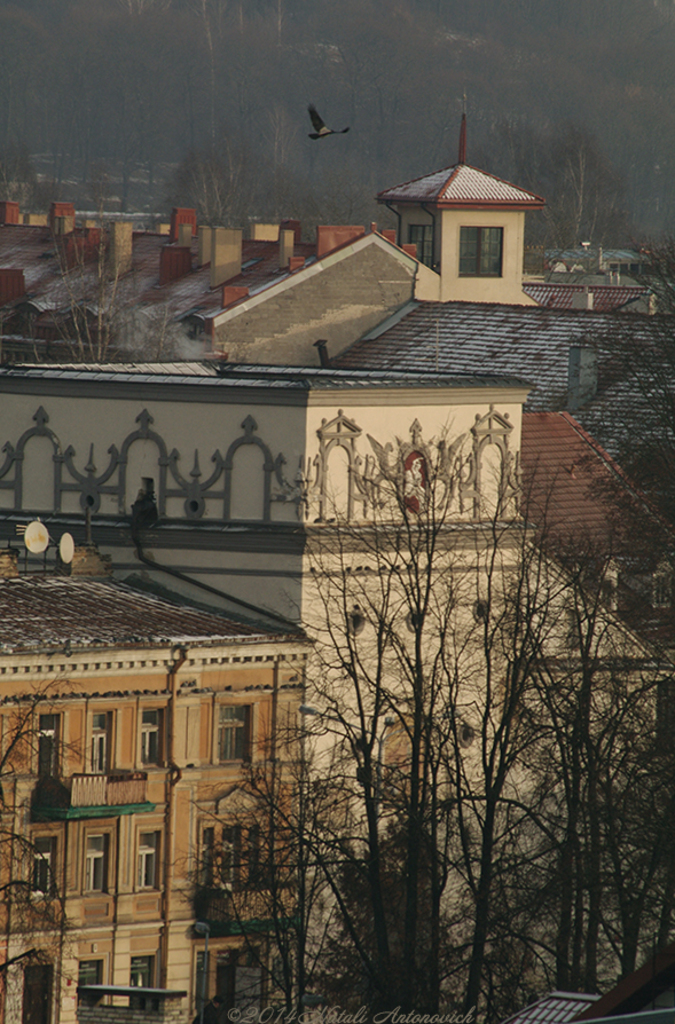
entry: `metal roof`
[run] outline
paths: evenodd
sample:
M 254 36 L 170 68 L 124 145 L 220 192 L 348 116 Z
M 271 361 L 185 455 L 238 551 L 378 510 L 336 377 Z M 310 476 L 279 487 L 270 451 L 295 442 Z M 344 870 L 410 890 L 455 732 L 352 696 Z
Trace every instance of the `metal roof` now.
M 217 643 L 263 641 L 292 634 L 238 622 L 212 612 L 201 611 L 137 591 L 121 583 L 101 579 L 28 575 L 0 579 L 0 653 L 19 652 L 69 643 L 75 648 L 121 647 L 184 643 Z
M 592 994 L 558 991 L 554 991 L 514 1014 L 506 1020 L 503 1024 L 563 1024 L 574 1019 L 581 1012 L 591 1006 L 598 1000 L 599 996 Z
M 511 183 L 479 169 L 465 164 L 458 164 L 384 190 L 377 195 L 378 202 L 430 203 L 443 207 L 467 208 L 474 205 L 525 209 L 542 207 L 546 203 L 542 198 Z
M 398 369 L 322 367 L 303 367 L 206 361 L 184 363 L 16 364 L 0 368 L 0 391 L 4 380 L 36 380 L 123 382 L 179 385 L 184 384 L 231 388 L 261 387 L 303 390 L 326 389 L 405 388 L 413 387 L 434 388 L 516 387 L 528 386 L 523 378 L 500 374 L 467 372 L 451 373 L 428 366 L 418 370 L 411 368 Z

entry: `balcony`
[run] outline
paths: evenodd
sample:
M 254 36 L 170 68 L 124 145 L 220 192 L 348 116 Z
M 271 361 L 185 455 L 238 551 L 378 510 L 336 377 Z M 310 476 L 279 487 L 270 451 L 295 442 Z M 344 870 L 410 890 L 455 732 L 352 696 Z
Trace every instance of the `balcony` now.
M 33 796 L 32 816 L 34 821 L 63 820 L 86 818 L 109 817 L 154 811 L 155 805 L 147 801 L 147 772 L 129 772 L 106 775 L 90 774 L 75 774 L 69 779 L 62 782 L 53 778 L 43 778 L 38 781 Z

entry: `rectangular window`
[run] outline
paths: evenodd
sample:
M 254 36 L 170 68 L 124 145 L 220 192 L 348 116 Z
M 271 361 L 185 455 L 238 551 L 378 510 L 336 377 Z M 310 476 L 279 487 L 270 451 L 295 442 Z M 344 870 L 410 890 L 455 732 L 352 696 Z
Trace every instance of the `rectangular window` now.
M 109 766 L 108 759 L 110 715 L 104 712 L 93 714 L 92 731 L 91 766 L 92 773 L 103 774 L 107 773 Z
M 234 888 L 238 887 L 241 876 L 242 830 L 240 824 L 223 827 L 220 878 L 222 882 L 230 885 Z
M 210 826 L 203 829 L 202 836 L 201 884 L 206 887 L 213 887 L 214 877 L 214 828 Z
M 417 259 L 421 262 L 430 267 L 433 265 L 433 225 L 429 224 L 417 225 L 419 224 L 410 224 L 408 230 L 408 243 L 416 245 L 417 253 Z
M 88 835 L 86 842 L 85 871 L 85 892 L 106 892 L 108 885 L 108 834 Z
M 150 988 L 154 986 L 154 956 L 131 956 L 130 986 L 137 987 Z
M 33 839 L 33 869 L 32 888 L 34 892 L 49 894 L 54 891 L 54 877 L 56 853 L 56 836 L 41 836 Z
M 242 760 L 249 757 L 249 736 L 250 708 L 246 706 L 221 706 L 219 710 L 218 733 L 218 757 L 221 762 L 226 761 Z
M 83 960 L 79 961 L 78 974 L 78 985 L 95 985 L 102 984 L 103 974 L 103 961 L 98 958 L 93 960 Z
M 147 709 L 142 711 L 141 734 L 141 760 L 143 765 L 155 765 L 160 764 L 162 754 L 161 745 L 162 709 Z
M 49 776 L 54 777 L 58 775 L 59 765 L 59 736 L 60 716 L 56 714 L 39 714 L 38 752 L 38 775 L 43 776 Z
M 485 276 L 500 277 L 502 273 L 503 228 L 473 227 L 460 227 L 460 248 L 459 271 L 460 276 Z
M 155 889 L 159 887 L 159 846 L 160 836 L 159 832 L 141 832 L 139 838 L 138 867 L 138 888 L 151 888 Z

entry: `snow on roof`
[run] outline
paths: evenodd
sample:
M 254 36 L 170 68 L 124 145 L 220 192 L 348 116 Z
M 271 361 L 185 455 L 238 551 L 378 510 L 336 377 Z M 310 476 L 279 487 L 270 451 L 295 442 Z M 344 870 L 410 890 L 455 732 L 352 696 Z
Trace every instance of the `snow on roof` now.
M 0 653 L 16 652 L 69 643 L 75 647 L 122 647 L 156 644 L 266 641 L 284 635 L 281 631 L 235 621 L 213 612 L 202 611 L 143 593 L 118 582 L 60 576 L 30 576 L 0 579 Z
M 531 1004 L 510 1017 L 504 1024 L 566 1024 L 597 1001 L 599 996 L 591 994 L 555 991 Z
M 474 205 L 523 209 L 541 207 L 546 203 L 542 198 L 482 170 L 463 164 L 458 164 L 401 184 L 379 193 L 377 197 L 378 202 L 431 203 L 443 207 L 467 208 Z

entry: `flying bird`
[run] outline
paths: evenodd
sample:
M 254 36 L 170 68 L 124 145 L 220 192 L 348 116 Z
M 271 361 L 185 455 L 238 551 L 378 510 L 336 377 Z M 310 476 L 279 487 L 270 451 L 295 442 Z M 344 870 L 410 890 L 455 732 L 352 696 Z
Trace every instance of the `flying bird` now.
M 310 104 L 308 108 L 309 115 L 315 132 L 308 133 L 310 139 L 320 139 L 333 134 L 343 134 L 349 131 L 349 126 L 339 131 L 332 130 L 325 124 L 314 106 Z

